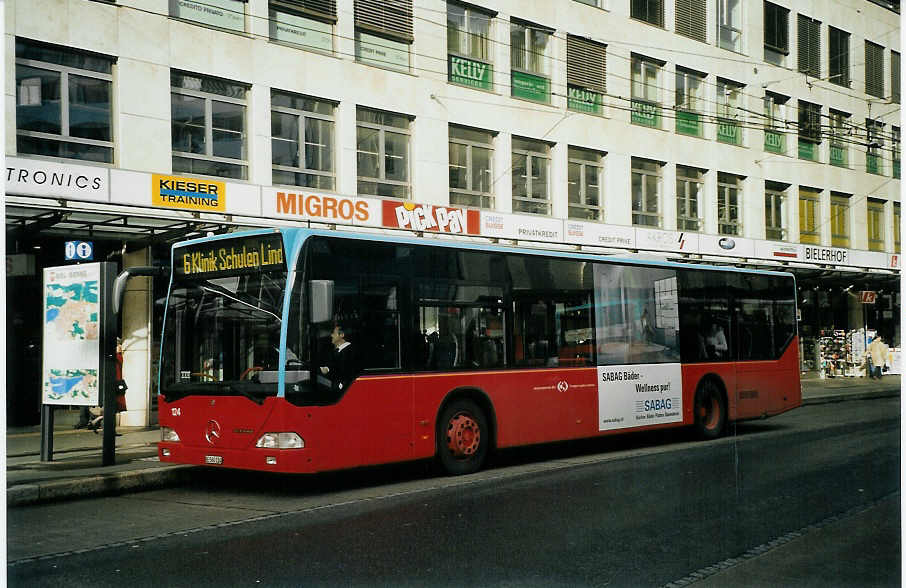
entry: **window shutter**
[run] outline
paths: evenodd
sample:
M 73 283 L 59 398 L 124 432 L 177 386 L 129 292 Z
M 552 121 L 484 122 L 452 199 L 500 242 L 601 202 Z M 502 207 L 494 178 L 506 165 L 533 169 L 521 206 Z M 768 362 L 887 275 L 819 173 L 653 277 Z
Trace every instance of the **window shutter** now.
M 606 45 L 578 37 L 568 35 L 567 40 L 567 72 L 568 84 L 574 85 L 606 94 Z
M 882 46 L 866 41 L 865 44 L 865 93 L 880 98 L 884 98 L 883 59 L 884 50 Z
M 413 5 L 412 0 L 355 0 L 354 5 L 355 26 L 409 42 L 414 41 L 413 28 Z
M 270 0 L 270 4 L 271 8 L 281 9 L 286 9 L 313 16 L 329 20 L 334 23 L 337 21 L 336 0 Z
M 706 0 L 676 0 L 676 32 L 681 35 L 703 42 L 707 42 L 706 31 Z
M 891 98 L 893 102 L 899 104 L 900 102 L 900 53 L 891 50 Z
M 786 54 L 789 52 L 789 37 L 788 30 L 789 24 L 788 22 L 789 10 L 765 1 L 764 6 L 765 27 L 764 32 L 764 42 L 767 47 L 776 51 Z
M 820 79 L 820 21 L 815 20 L 800 14 L 798 18 L 798 71 Z

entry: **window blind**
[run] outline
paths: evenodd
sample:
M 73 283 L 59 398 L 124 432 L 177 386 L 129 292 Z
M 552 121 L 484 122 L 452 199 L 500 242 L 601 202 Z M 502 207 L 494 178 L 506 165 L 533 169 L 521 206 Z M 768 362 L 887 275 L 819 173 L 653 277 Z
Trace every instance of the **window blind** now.
M 606 45 L 586 39 L 569 35 L 567 39 L 567 83 L 606 94 Z
M 820 79 L 820 21 L 815 20 L 800 14 L 798 14 L 798 71 Z
M 675 11 L 676 9 L 676 32 L 681 35 L 703 42 L 707 42 L 706 23 L 706 0 L 676 0 Z
M 337 20 L 336 0 L 270 0 L 270 7 L 276 9 L 285 9 L 329 20 L 333 22 Z
M 893 102 L 899 104 L 900 102 L 900 53 L 891 50 L 891 98 Z
M 883 59 L 883 55 L 884 51 L 883 47 L 869 41 L 865 41 L 865 93 L 880 98 L 884 98 Z
M 409 42 L 414 41 L 413 28 L 413 0 L 354 0 L 354 17 L 356 27 L 362 28 Z

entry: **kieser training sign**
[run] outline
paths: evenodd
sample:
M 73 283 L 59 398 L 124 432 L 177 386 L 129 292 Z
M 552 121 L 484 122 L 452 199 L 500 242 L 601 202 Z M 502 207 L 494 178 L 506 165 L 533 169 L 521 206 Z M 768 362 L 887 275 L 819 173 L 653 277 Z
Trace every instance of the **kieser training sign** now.
M 599 403 L 598 420 L 599 431 L 604 431 L 668 423 L 682 422 L 682 381 L 680 363 L 667 363 L 665 364 L 646 364 L 599 366 L 597 370 Z
M 155 206 L 211 212 L 226 212 L 226 187 L 224 182 L 181 177 L 152 174 L 152 204 Z

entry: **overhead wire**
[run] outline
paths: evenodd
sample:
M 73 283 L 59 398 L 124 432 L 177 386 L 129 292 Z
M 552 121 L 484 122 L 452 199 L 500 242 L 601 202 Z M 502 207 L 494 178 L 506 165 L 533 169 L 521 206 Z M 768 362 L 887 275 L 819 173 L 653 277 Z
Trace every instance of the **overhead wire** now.
M 755 122 L 749 119 L 734 118 L 730 119 L 715 114 L 705 113 L 699 113 L 702 118 L 703 124 L 722 124 L 731 123 L 745 129 L 770 131 L 772 127 L 766 124 Z M 505 107 L 551 114 L 555 112 L 548 108 L 531 108 L 525 105 L 505 103 L 500 104 L 482 100 L 475 100 L 460 98 L 454 98 L 463 101 L 476 102 L 497 107 Z M 820 125 L 822 131 L 818 138 L 830 138 L 836 141 L 858 146 L 867 146 L 863 142 L 845 138 L 834 132 L 824 132 L 823 128 L 836 129 L 830 125 Z M 630 106 L 621 106 L 617 104 L 607 104 L 607 108 L 624 111 L 633 112 L 632 102 L 638 102 L 635 98 L 622 96 L 605 92 L 603 96 L 625 102 L 630 102 Z M 663 49 L 654 46 L 617 41 L 592 39 L 607 46 L 614 45 L 623 45 L 629 47 L 638 47 L 658 51 Z M 661 112 L 660 117 L 665 120 L 675 120 L 679 117 L 675 113 L 684 110 L 680 107 L 671 107 L 660 103 Z M 558 126 L 569 117 L 581 113 L 570 110 L 566 110 L 563 114 L 541 137 L 542 141 Z M 743 57 L 737 58 L 722 56 L 708 56 L 707 59 L 736 63 L 751 64 L 750 60 Z M 269 36 L 253 33 L 218 29 L 224 32 L 244 37 L 272 40 Z M 416 66 L 410 63 L 410 70 L 420 71 L 446 77 L 449 72 L 445 70 L 439 70 Z M 551 95 L 563 98 L 568 98 L 565 94 L 552 90 L 569 85 L 548 79 L 552 89 Z M 423 54 L 411 51 L 413 56 L 446 63 L 447 57 L 439 57 L 435 55 Z M 446 30 L 447 24 L 439 22 L 413 14 L 413 18 L 435 25 Z M 170 15 L 132 6 L 122 6 L 122 7 L 159 16 L 171 17 Z M 251 18 L 275 22 L 268 16 L 248 14 L 243 11 L 230 11 Z M 766 115 L 737 106 L 736 109 L 762 119 L 768 119 Z M 863 99 L 858 96 L 828 87 L 821 89 L 839 93 L 851 99 Z M 608 73 L 608 77 L 613 77 L 632 83 L 632 77 L 623 76 L 614 73 L 612 69 Z M 671 49 L 670 54 L 683 54 L 701 57 L 701 53 Z M 356 54 L 334 50 L 329 54 L 345 57 L 357 58 Z M 789 163 L 815 164 L 809 160 L 792 160 L 787 158 L 780 160 Z M 699 99 L 700 102 L 720 106 L 727 105 L 717 100 Z M 331 37 L 335 39 L 343 39 L 357 41 L 356 37 L 345 37 L 332 31 Z M 625 61 L 632 61 L 632 57 L 627 57 L 618 53 L 607 52 L 612 56 Z M 565 59 L 549 56 L 544 57 L 553 63 L 566 63 Z M 771 161 L 776 154 L 768 153 L 764 159 L 755 162 L 759 164 Z M 763 96 L 740 92 L 741 95 L 757 100 L 763 100 Z M 785 126 L 798 128 L 798 121 L 783 120 Z M 555 31 L 552 35 L 562 41 L 566 40 L 566 31 L 559 34 Z M 871 191 L 876 191 L 894 179 L 889 177 Z M 485 39 L 490 43 L 507 45 L 502 41 L 488 37 Z M 655 88 L 663 92 L 669 92 L 672 88 L 665 86 L 656 85 Z M 419 7 L 420 11 L 431 11 L 442 15 L 443 12 L 424 7 Z M 506 88 L 511 86 L 505 82 L 495 81 L 494 85 Z M 867 127 L 856 125 L 849 125 L 854 128 L 868 132 Z M 893 135 L 876 134 L 875 137 L 893 139 Z M 703 83 L 716 89 L 719 85 L 705 80 Z M 895 113 L 899 107 L 889 112 L 879 116 L 879 118 Z M 845 167 L 854 168 L 859 168 L 868 166 L 859 166 L 851 163 Z M 772 85 L 786 80 L 774 80 L 765 84 Z M 820 118 L 831 118 L 829 114 L 819 113 Z M 892 161 L 890 159 L 877 155 L 883 161 Z M 793 79 L 806 74 L 799 72 Z M 194 3 L 210 6 L 198 0 Z M 869 97 L 866 102 L 877 102 Z M 509 22 L 509 18 L 500 19 L 504 22 Z M 500 180 L 503 176 L 494 179 L 494 183 Z M 859 153 L 868 153 L 867 151 L 855 150 Z M 215 8 L 229 11 L 221 6 Z M 787 109 L 798 110 L 787 105 Z M 445 99 L 455 99 L 446 95 Z M 443 35 L 431 35 L 439 38 Z M 300 46 L 296 44 L 287 43 L 291 45 Z

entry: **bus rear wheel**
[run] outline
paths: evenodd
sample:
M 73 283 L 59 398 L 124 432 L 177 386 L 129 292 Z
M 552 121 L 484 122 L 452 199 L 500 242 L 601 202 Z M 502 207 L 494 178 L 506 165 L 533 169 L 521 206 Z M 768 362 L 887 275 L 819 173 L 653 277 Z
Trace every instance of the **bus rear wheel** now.
M 440 465 L 446 473 L 453 475 L 462 475 L 476 472 L 483 466 L 488 450 L 490 439 L 487 417 L 482 409 L 470 399 L 456 399 L 446 405 L 440 414 L 437 424 L 437 454 Z
M 694 412 L 696 432 L 700 438 L 705 440 L 714 439 L 721 435 L 726 424 L 727 416 L 727 407 L 725 397 L 721 388 L 714 379 L 708 378 L 700 383 L 695 396 Z

